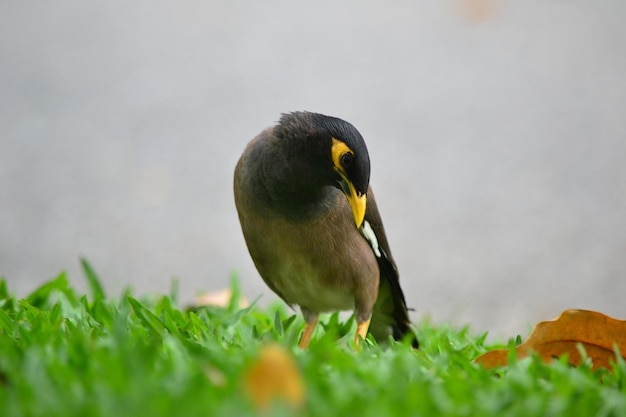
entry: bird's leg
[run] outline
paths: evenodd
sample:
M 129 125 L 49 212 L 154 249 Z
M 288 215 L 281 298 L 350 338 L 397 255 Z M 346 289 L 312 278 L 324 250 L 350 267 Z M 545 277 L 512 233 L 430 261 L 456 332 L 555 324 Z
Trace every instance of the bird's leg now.
M 368 321 L 360 322 L 358 323 L 355 338 L 355 344 L 358 346 L 361 339 L 365 340 L 369 327 L 371 319 L 366 320 Z
M 379 280 L 378 275 L 378 270 L 372 269 L 369 275 L 369 285 L 362 285 L 357 288 L 357 292 L 355 295 L 355 306 L 354 315 L 357 322 L 357 328 L 355 338 L 355 345 L 359 347 L 360 339 L 365 340 L 369 329 L 375 303 L 378 293 L 378 284 Z
M 311 339 L 316 326 L 318 322 L 318 318 L 317 314 L 314 314 L 308 311 L 303 309 L 303 313 L 306 323 L 305 328 L 298 346 L 302 349 L 307 349 L 309 343 Z

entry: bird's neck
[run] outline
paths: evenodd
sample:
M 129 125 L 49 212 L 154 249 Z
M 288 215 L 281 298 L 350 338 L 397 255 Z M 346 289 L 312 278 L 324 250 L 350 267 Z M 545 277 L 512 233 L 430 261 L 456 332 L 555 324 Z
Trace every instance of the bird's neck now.
M 313 220 L 326 212 L 330 206 L 337 190 L 320 180 L 320 176 L 303 165 L 285 162 L 279 154 L 273 158 L 264 158 L 265 163 L 257 177 L 264 195 L 260 196 L 271 210 L 285 218 L 297 221 Z

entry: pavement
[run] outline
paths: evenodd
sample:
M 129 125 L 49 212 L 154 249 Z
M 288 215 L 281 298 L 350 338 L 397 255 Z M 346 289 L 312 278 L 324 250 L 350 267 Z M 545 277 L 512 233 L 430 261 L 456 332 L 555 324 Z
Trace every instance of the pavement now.
M 199 292 L 223 289 L 236 274 L 247 297 L 266 304 L 276 299 L 252 267 L 239 227 L 232 198 L 232 172 L 246 142 L 286 111 L 309 110 L 344 118 L 358 127 L 368 145 L 372 162 L 372 182 L 413 318 L 447 322 L 500 338 L 527 335 L 534 322 L 553 318 L 566 308 L 592 309 L 626 319 L 626 34 L 626 2 L 468 0 L 369 2 L 212 1 L 182 0 L 177 2 L 52 0 L 39 4 L 9 0 L 0 6 L 0 270 L 11 290 L 21 297 L 64 269 L 80 291 L 86 288 L 78 259 L 85 256 L 101 276 L 108 293 L 116 297 L 129 285 L 139 294 L 168 293 L 176 279 L 182 304 Z

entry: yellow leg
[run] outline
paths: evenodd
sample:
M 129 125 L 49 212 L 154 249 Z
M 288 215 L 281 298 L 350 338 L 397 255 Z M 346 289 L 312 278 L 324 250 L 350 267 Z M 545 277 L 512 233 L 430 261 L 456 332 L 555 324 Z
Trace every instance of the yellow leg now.
M 309 343 L 313 334 L 315 328 L 318 322 L 317 318 L 314 319 L 316 320 L 309 322 L 306 323 L 305 328 L 303 334 L 299 343 L 299 347 L 302 349 L 307 349 Z
M 355 338 L 355 344 L 358 346 L 361 339 L 365 340 L 367 334 L 371 319 L 364 322 L 358 323 Z

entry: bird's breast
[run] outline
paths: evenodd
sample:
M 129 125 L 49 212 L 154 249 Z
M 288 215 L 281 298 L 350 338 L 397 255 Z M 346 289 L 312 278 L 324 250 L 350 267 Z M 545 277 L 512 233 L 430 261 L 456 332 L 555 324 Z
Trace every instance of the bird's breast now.
M 276 289 L 288 303 L 305 307 L 314 312 L 324 312 L 340 310 L 349 310 L 354 308 L 354 295 L 347 284 L 349 280 L 342 279 L 339 273 L 331 271 L 325 273 L 320 270 L 319 266 L 313 266 L 304 259 L 293 259 L 289 262 L 281 262 L 271 278 Z
M 315 312 L 322 312 L 353 309 L 355 305 L 355 291 L 361 286 L 378 286 L 378 267 L 372 251 L 367 242 L 355 228 L 349 206 L 342 195 L 336 204 L 341 208 L 334 211 L 335 217 L 323 217 L 311 222 L 292 222 L 282 218 L 261 218 L 254 215 L 243 220 L 242 227 L 249 251 L 257 269 L 264 280 L 275 292 L 289 304 L 296 304 Z

